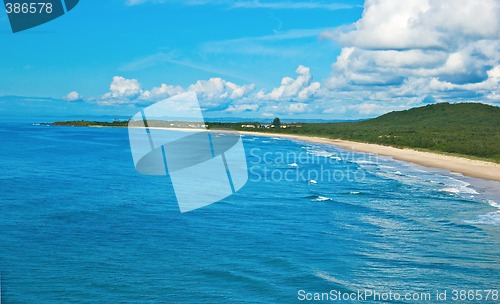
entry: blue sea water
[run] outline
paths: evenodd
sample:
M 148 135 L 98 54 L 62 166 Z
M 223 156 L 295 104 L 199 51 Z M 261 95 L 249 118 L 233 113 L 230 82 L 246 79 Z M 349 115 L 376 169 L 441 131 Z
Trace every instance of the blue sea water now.
M 500 290 L 500 183 L 474 179 L 372 155 L 346 151 L 337 147 L 275 138 L 243 136 L 250 172 L 248 184 L 235 195 L 207 207 L 185 214 L 179 212 L 169 177 L 144 176 L 136 173 L 132 162 L 126 129 L 34 126 L 30 123 L 0 123 L 0 249 L 1 303 L 298 303 L 299 289 L 309 293 L 337 291 L 347 293 L 368 289 L 383 292 L 428 292 L 435 296 L 436 290 L 447 291 L 449 304 L 453 290 Z M 498 303 L 491 299 L 471 302 Z M 404 304 L 409 301 L 384 301 Z

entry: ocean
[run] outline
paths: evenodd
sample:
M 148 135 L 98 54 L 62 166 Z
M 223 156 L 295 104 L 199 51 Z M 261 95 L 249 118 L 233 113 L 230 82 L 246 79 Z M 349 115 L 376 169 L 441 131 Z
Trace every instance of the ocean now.
M 377 303 L 451 303 L 456 295 L 464 303 L 497 303 L 500 286 L 500 183 L 468 178 L 441 170 L 426 168 L 385 157 L 349 151 L 333 146 L 267 137 L 243 136 L 249 170 L 249 182 L 239 192 L 219 202 L 181 215 L 169 177 L 139 175 L 134 169 L 126 128 L 106 128 L 52 127 L 12 121 L 0 123 L 0 245 L 1 303 L 293 303 L 321 299 L 314 302 Z M 365 293 L 379 294 L 379 298 L 343 298 Z

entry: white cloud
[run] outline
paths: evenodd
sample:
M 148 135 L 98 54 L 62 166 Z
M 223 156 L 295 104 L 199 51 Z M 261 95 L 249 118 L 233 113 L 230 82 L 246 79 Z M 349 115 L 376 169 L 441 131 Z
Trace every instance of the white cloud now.
M 199 80 L 195 83 L 189 86 L 187 90 L 196 92 L 202 106 L 212 108 L 228 102 L 244 98 L 246 96 L 256 88 L 254 84 L 240 86 L 231 82 L 218 78 L 211 78 L 208 80 Z
M 314 107 L 309 104 L 320 90 L 321 86 L 319 82 L 312 82 L 312 73 L 308 67 L 300 65 L 296 70 L 297 75 L 295 79 L 290 77 L 284 77 L 279 87 L 267 91 L 261 90 L 255 93 L 255 84 L 245 84 L 241 85 L 219 78 L 211 78 L 207 80 L 199 80 L 184 88 L 177 85 L 171 85 L 163 83 L 159 86 L 145 91 L 138 79 L 128 79 L 121 76 L 114 76 L 110 86 L 110 91 L 98 98 L 97 102 L 102 105 L 149 104 L 187 92 L 196 92 L 202 108 L 208 111 L 220 111 L 228 113 L 254 112 L 265 111 L 276 113 L 293 114 L 311 112 Z
M 276 117 L 276 115 L 272 113 L 265 112 L 261 114 L 261 117 L 266 118 L 271 118 Z
M 320 37 L 335 39 L 343 45 L 341 52 L 332 66 L 332 74 L 321 91 L 322 96 L 331 100 L 344 100 L 345 107 L 327 107 L 326 113 L 336 113 L 355 111 L 361 115 L 375 114 L 385 110 L 410 107 L 429 101 L 468 101 L 493 102 L 500 92 L 498 79 L 500 51 L 500 2 L 493 0 L 478 0 L 474 1 L 458 0 L 366 0 L 362 18 L 352 26 L 335 31 L 324 32 Z
M 182 87 L 178 86 L 174 86 L 165 84 L 162 84 L 158 87 L 154 87 L 154 88 L 150 90 L 146 90 L 142 92 L 140 98 L 146 100 L 159 100 L 171 97 L 172 96 L 180 94 L 185 92 L 185 91 Z
M 250 112 L 254 112 L 258 110 L 259 106 L 256 104 L 240 104 L 238 105 L 232 105 L 228 107 L 225 111 L 225 112 L 234 113 L 240 113 L 250 111 Z
M 296 100 L 303 101 L 307 100 L 315 94 L 317 93 L 321 86 L 319 82 L 312 82 L 312 76 L 310 68 L 300 65 L 296 70 L 297 76 L 295 79 L 288 77 L 283 78 L 279 87 L 275 88 L 269 93 L 266 94 L 263 90 L 256 94 L 257 99 L 273 101 L 285 101 Z
M 363 17 L 354 26 L 354 30 L 338 34 L 338 39 L 342 44 L 367 49 L 404 49 L 427 48 L 441 48 L 446 49 L 464 39 L 478 40 L 483 39 L 497 39 L 499 35 L 499 20 L 498 16 L 500 7 L 499 1 L 493 0 L 477 0 L 473 1 L 463 0 L 366 0 L 364 8 Z
M 289 113 L 301 113 L 306 112 L 308 105 L 304 103 L 294 103 L 290 104 L 288 109 Z
M 372 103 L 363 103 L 355 107 L 356 109 L 361 115 L 367 116 L 374 115 L 384 112 L 387 109 L 383 109 L 381 105 Z
M 222 106 L 227 106 L 232 102 L 236 102 L 242 99 L 248 98 L 249 94 L 254 90 L 255 84 L 240 85 L 218 78 L 212 78 L 208 80 L 200 80 L 186 88 L 176 85 L 161 84 L 159 87 L 155 87 L 149 90 L 143 90 L 140 82 L 136 79 L 129 79 L 119 76 L 114 76 L 110 86 L 110 91 L 102 95 L 97 101 L 102 105 L 113 105 L 143 103 L 150 103 L 162 100 L 188 91 L 195 92 L 198 96 L 201 105 L 208 109 L 216 108 Z
M 67 94 L 67 95 L 63 97 L 64 100 L 69 101 L 74 101 L 81 100 L 82 98 L 82 97 L 77 91 L 73 91 Z
M 119 76 L 114 76 L 111 84 L 110 85 L 110 92 L 103 95 L 101 99 L 105 100 L 116 99 L 131 99 L 137 97 L 142 91 L 141 84 L 135 79 L 127 79 L 123 77 Z

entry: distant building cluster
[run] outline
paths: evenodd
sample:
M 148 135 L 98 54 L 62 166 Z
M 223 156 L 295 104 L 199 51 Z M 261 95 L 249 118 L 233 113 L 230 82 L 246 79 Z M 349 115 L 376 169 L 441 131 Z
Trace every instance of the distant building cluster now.
M 255 129 L 259 129 L 266 128 L 264 129 L 279 128 L 283 129 L 292 128 L 301 128 L 302 126 L 303 125 L 291 124 L 283 124 L 279 125 L 269 124 L 245 124 L 240 126 L 242 127 L 240 128 Z
M 174 128 L 208 128 L 208 125 L 204 124 L 188 123 L 170 123 L 169 127 Z

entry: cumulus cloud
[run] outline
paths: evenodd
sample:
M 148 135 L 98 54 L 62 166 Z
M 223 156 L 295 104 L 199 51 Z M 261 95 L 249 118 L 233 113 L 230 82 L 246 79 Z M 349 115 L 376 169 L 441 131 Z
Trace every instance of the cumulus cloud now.
M 102 100 L 121 99 L 131 99 L 137 97 L 142 91 L 142 87 L 138 80 L 134 79 L 127 79 L 123 77 L 119 76 L 114 76 L 112 81 L 110 85 L 110 91 L 102 96 Z
M 64 100 L 69 101 L 74 101 L 81 100 L 82 98 L 82 97 L 77 91 L 73 91 L 67 94 L 67 95 L 63 97 Z
M 196 92 L 199 98 L 204 101 L 210 104 L 218 103 L 225 100 L 232 100 L 241 99 L 255 88 L 254 84 L 240 86 L 231 82 L 226 81 L 220 78 L 212 78 L 208 80 L 199 80 L 195 83 L 189 86 L 188 90 Z
M 262 100 L 283 101 L 297 100 L 302 101 L 307 100 L 317 93 L 321 86 L 319 82 L 312 82 L 312 76 L 310 68 L 300 65 L 296 70 L 297 77 L 294 79 L 290 77 L 285 77 L 283 78 L 279 87 L 273 89 L 270 93 L 266 93 L 263 91 L 258 92 L 256 96 L 257 98 Z
M 259 106 L 256 104 L 240 104 L 238 105 L 232 105 L 228 107 L 225 111 L 225 112 L 234 113 L 251 112 L 254 112 L 258 110 Z
M 185 91 L 182 87 L 169 85 L 163 83 L 159 87 L 155 87 L 150 90 L 146 90 L 142 92 L 140 98 L 144 100 L 152 100 L 152 101 L 164 99 L 180 94 L 185 92 Z
M 148 90 L 143 89 L 141 83 L 136 79 L 128 79 L 121 76 L 113 77 L 109 91 L 96 100 L 99 104 L 111 106 L 116 105 L 150 104 L 186 92 L 196 92 L 202 108 L 208 111 L 220 111 L 228 113 L 257 112 L 261 110 L 267 110 L 284 114 L 295 114 L 307 112 L 313 107 L 307 103 L 313 100 L 321 87 L 320 83 L 312 81 L 313 77 L 309 68 L 301 65 L 296 70 L 297 78 L 284 77 L 280 86 L 267 90 L 261 90 L 255 93 L 255 84 L 238 84 L 219 78 L 211 78 L 207 80 L 199 80 L 184 88 L 177 85 L 171 85 L 163 83 L 159 86 Z
M 143 90 L 141 83 L 136 79 L 128 79 L 121 76 L 114 76 L 110 86 L 110 91 L 104 94 L 97 100 L 99 104 L 104 105 L 137 104 L 135 103 L 150 103 L 158 101 L 190 91 L 196 93 L 202 106 L 210 109 L 222 106 L 228 106 L 232 102 L 244 99 L 254 90 L 255 84 L 244 85 L 240 85 L 218 78 L 212 78 L 208 80 L 200 80 L 186 88 L 176 85 L 169 85 L 164 83 L 149 90 Z
M 477 101 L 494 103 L 499 94 L 500 22 L 500 2 L 493 0 L 478 0 L 474 1 L 460 0 L 366 0 L 364 8 L 363 17 L 351 26 L 321 34 L 321 38 L 334 39 L 342 45 L 341 53 L 332 65 L 332 75 L 325 83 L 322 93 L 333 100 L 341 98 L 350 104 L 327 108 L 325 113 L 357 110 L 362 115 L 379 114 L 390 109 L 406 108 L 430 101 Z
M 341 33 L 338 38 L 341 43 L 365 49 L 395 49 L 438 48 L 448 50 L 454 45 L 459 44 L 464 40 L 498 39 L 499 33 L 499 23 L 498 12 L 500 8 L 498 1 L 494 0 L 407 0 L 403 1 L 393 0 L 366 0 L 362 18 L 354 26 L 354 30 Z

